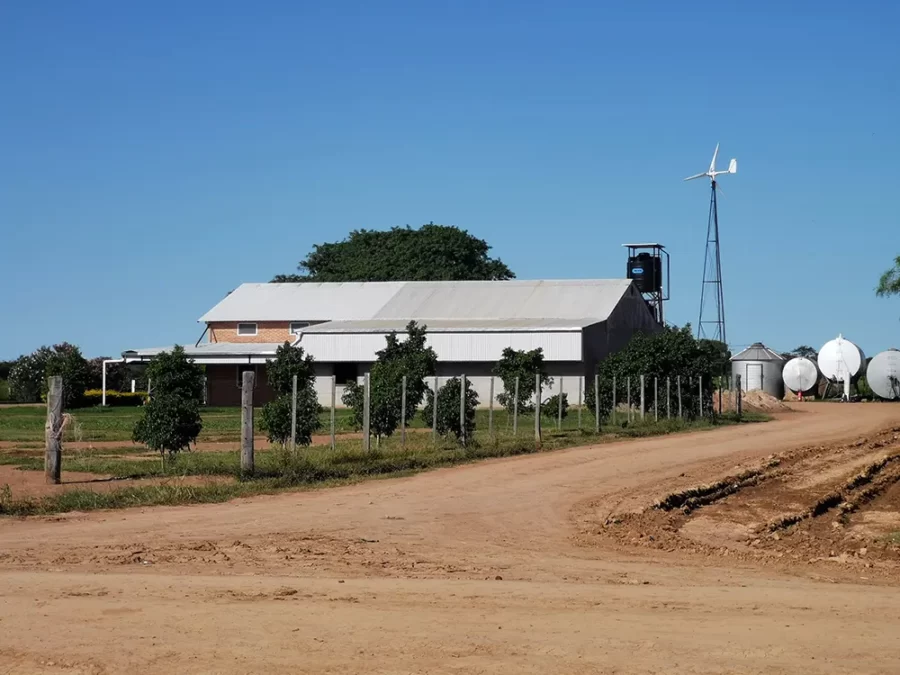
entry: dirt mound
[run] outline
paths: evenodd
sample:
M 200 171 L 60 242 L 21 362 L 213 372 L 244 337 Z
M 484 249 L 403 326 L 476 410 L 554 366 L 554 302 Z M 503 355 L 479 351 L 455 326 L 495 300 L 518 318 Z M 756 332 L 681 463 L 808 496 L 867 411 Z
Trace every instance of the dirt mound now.
M 785 402 L 761 390 L 755 390 L 742 393 L 742 408 L 746 410 L 750 410 L 762 412 L 787 412 L 793 410 Z M 736 408 L 736 398 L 733 390 L 725 390 L 721 392 L 722 394 L 722 400 L 723 410 L 728 411 L 734 411 Z M 718 405 L 718 392 L 716 392 L 714 400 Z

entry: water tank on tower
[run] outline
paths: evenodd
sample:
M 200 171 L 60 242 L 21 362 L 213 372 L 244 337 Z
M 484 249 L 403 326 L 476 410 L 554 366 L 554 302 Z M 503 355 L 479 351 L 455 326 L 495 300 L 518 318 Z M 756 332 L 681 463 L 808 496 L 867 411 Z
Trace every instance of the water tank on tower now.
M 783 380 L 786 387 L 795 393 L 807 394 L 814 391 L 818 383 L 820 376 L 819 370 L 815 361 L 804 357 L 795 357 L 786 363 L 783 370 Z
M 732 376 L 741 375 L 741 389 L 745 391 L 762 390 L 779 399 L 783 398 L 784 394 L 782 372 L 785 362 L 784 357 L 759 342 L 751 345 L 746 349 L 731 358 L 732 370 Z
M 891 349 L 878 354 L 870 361 L 866 371 L 866 377 L 869 385 L 873 392 L 882 399 L 895 400 L 900 400 L 900 351 Z
M 661 258 L 645 251 L 628 257 L 627 278 L 632 279 L 640 293 L 655 293 L 661 291 L 663 282 Z

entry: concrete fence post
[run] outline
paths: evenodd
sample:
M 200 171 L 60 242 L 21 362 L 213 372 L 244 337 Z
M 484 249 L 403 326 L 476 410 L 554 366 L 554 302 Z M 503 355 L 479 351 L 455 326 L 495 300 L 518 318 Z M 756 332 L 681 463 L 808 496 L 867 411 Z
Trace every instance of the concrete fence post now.
M 330 422 L 330 441 L 331 449 L 335 451 L 336 445 L 336 431 L 335 427 L 336 417 L 336 375 L 331 375 L 331 399 Z
M 292 407 L 291 430 L 291 449 L 292 453 L 296 451 L 296 440 L 297 418 L 297 407 L 298 385 L 298 376 L 295 374 L 292 379 Z
M 363 414 L 363 449 L 368 452 L 370 449 L 370 402 L 371 398 L 370 373 L 367 372 L 364 377 L 364 391 Z
M 580 432 L 582 428 L 582 416 L 583 394 L 583 376 L 580 376 L 577 378 L 578 382 L 578 394 L 577 417 L 577 427 Z
M 467 442 L 466 423 L 466 377 L 464 373 L 460 377 L 460 421 L 461 441 L 463 446 L 465 447 Z
M 676 379 L 677 379 L 677 395 L 678 411 L 678 415 L 679 419 L 683 418 L 682 399 L 681 377 L 679 374 Z
M 595 410 L 594 409 L 595 421 L 595 433 L 599 434 L 600 428 L 600 404 L 599 379 L 599 375 L 595 373 L 594 382 Z
M 434 386 L 433 390 L 434 394 L 433 399 L 432 431 L 432 439 L 435 444 L 437 441 L 437 428 L 438 406 L 438 387 L 439 383 L 438 376 L 434 376 Z
M 698 378 L 698 406 L 699 414 L 702 419 L 703 416 L 703 395 L 702 374 Z
M 614 425 L 616 423 L 617 415 L 617 379 L 615 374 L 612 379 L 612 399 L 611 418 Z
M 631 378 L 629 375 L 627 378 L 627 406 L 628 422 L 632 421 L 633 417 L 632 409 L 631 394 Z
M 494 435 L 494 421 L 493 417 L 494 409 L 494 392 L 495 380 L 494 376 L 491 376 L 489 386 L 489 400 L 488 423 L 488 432 L 489 438 L 493 439 Z
M 520 377 L 516 375 L 514 389 L 513 414 L 513 436 L 517 437 L 518 409 L 519 392 L 520 382 Z
M 640 417 L 643 422 L 645 415 L 645 377 L 642 373 L 640 376 Z
M 242 372 L 241 419 L 241 473 L 245 476 L 252 476 L 255 468 L 254 443 L 253 393 L 255 378 L 255 373 L 250 370 Z
M 671 419 L 671 378 L 667 376 L 666 381 L 666 403 L 667 419 Z
M 560 376 L 559 381 L 559 385 L 557 397 L 558 401 L 557 431 L 560 431 L 562 426 L 563 406 L 563 395 L 564 387 L 563 378 L 564 377 Z
M 657 423 L 659 419 L 658 408 L 658 376 L 654 376 L 654 418 Z
M 407 392 L 407 376 L 403 374 L 401 382 L 401 447 L 405 448 L 406 442 L 406 414 Z
M 541 446 L 541 376 L 540 372 L 536 372 L 535 377 L 535 422 L 534 426 L 535 438 L 535 447 L 540 450 Z

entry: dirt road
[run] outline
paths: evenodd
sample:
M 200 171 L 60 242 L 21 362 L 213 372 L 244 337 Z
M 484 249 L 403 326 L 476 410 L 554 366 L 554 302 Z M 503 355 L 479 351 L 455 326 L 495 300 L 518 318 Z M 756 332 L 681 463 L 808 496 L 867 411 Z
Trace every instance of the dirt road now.
M 608 673 L 896 673 L 900 657 L 900 586 L 836 576 L 820 571 L 787 574 L 780 570 L 655 554 L 652 560 L 579 543 L 588 503 L 620 508 L 665 479 L 694 482 L 744 461 L 806 444 L 845 440 L 900 422 L 895 405 L 810 405 L 770 423 L 492 461 L 399 479 L 215 505 L 108 512 L 40 520 L 0 520 L 0 672 L 21 673 Z

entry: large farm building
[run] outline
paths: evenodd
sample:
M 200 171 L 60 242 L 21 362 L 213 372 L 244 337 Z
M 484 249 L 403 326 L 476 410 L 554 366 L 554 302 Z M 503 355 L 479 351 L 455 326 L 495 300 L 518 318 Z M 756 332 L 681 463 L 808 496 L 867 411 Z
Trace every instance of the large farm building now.
M 189 356 L 207 369 L 207 404 L 214 406 L 239 405 L 242 373 L 250 368 L 257 373 L 254 402 L 261 405 L 274 397 L 265 377 L 265 364 L 285 340 L 302 348 L 315 358 L 318 395 L 323 405 L 330 405 L 332 375 L 336 380 L 338 402 L 345 383 L 362 378 L 391 331 L 402 333 L 411 320 L 427 326 L 428 342 L 438 356 L 437 376 L 441 379 L 465 374 L 477 390 L 481 401 L 487 404 L 492 369 L 506 347 L 527 350 L 541 347 L 555 391 L 562 377 L 566 391 L 574 392 L 579 377 L 591 377 L 599 360 L 623 347 L 637 331 L 651 332 L 659 329 L 653 315 L 632 281 L 623 279 L 578 280 L 321 283 L 250 283 L 241 285 L 199 319 L 207 326 L 201 342 L 184 348 Z M 122 354 L 127 363 L 147 361 L 171 347 L 129 350 Z

